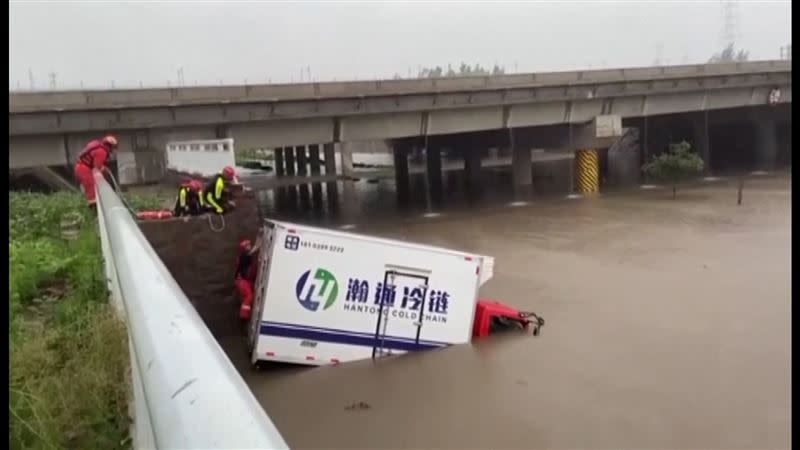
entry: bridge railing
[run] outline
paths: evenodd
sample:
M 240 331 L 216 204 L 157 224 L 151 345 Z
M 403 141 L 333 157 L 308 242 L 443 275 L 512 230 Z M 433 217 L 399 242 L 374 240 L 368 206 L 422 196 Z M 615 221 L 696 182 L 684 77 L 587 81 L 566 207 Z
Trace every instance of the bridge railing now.
M 132 436 L 135 448 L 192 449 L 267 449 L 288 448 L 281 435 L 213 337 L 192 305 L 139 229 L 134 219 L 121 200 L 99 173 L 95 173 L 101 241 L 109 289 L 114 303 L 127 325 L 131 363 L 131 376 L 133 387 L 132 415 L 134 419 Z
M 58 112 L 98 110 L 109 110 L 110 118 L 118 109 L 131 108 L 166 107 L 268 102 L 273 103 L 292 101 L 373 97 L 509 89 L 529 87 L 575 86 L 588 84 L 667 80 L 675 79 L 779 73 L 791 73 L 791 61 L 779 60 L 669 66 L 595 69 L 532 73 L 415 79 L 355 81 L 184 87 L 171 88 L 92 90 L 21 92 L 9 92 L 9 113 Z

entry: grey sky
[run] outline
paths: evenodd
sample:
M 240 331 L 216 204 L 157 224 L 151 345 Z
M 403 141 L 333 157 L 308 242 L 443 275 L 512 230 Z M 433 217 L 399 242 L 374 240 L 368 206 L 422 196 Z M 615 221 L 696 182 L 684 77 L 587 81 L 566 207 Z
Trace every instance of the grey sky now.
M 300 81 L 301 67 L 310 67 L 312 77 L 317 80 L 384 78 L 417 72 L 418 66 L 465 62 L 504 65 L 508 71 L 536 71 L 625 66 L 652 65 L 661 43 L 662 61 L 669 64 L 703 62 L 721 47 L 722 11 L 721 1 L 606 2 L 602 1 L 562 2 L 450 2 L 446 3 L 354 2 L 72 2 L 11 2 L 10 7 L 10 89 L 29 88 L 29 69 L 33 72 L 36 89 L 49 88 L 49 72 L 56 72 L 58 88 L 110 87 L 113 79 L 116 87 L 176 84 L 178 68 L 183 67 L 185 84 L 251 83 Z M 787 1 L 754 1 L 738 3 L 738 47 L 750 51 L 751 59 L 778 59 L 780 47 L 791 42 L 791 3 Z

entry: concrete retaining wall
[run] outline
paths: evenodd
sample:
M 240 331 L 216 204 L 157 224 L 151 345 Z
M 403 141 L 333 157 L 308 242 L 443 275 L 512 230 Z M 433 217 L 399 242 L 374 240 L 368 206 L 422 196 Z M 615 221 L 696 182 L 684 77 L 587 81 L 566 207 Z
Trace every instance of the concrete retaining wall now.
M 261 220 L 255 197 L 251 191 L 236 196 L 237 209 L 224 216 L 225 228 L 220 232 L 211 231 L 208 216 L 140 222 L 140 228 L 158 255 L 192 303 L 216 339 L 241 333 L 238 315 L 239 300 L 235 295 L 234 281 L 235 265 L 238 252 L 238 242 L 245 238 L 254 240 Z M 220 217 L 212 217 L 215 228 L 220 227 Z

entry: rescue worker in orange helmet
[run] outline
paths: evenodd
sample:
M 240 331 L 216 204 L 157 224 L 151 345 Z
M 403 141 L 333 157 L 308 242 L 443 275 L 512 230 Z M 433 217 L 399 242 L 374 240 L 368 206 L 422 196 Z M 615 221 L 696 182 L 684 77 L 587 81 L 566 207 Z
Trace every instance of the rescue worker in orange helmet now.
M 254 298 L 254 291 L 255 279 L 257 275 L 257 253 L 261 245 L 261 238 L 259 233 L 259 237 L 254 245 L 247 239 L 240 241 L 239 246 L 239 253 L 236 264 L 235 286 L 241 301 L 239 312 L 239 316 L 241 320 L 246 321 L 250 319 L 252 305 Z
M 203 186 L 201 182 L 193 179 L 180 185 L 174 208 L 174 214 L 176 217 L 202 214 L 204 209 L 204 204 L 202 197 Z
M 98 170 L 105 173 L 109 172 L 107 162 L 118 145 L 117 139 L 111 135 L 107 135 L 101 139 L 90 141 L 82 151 L 79 156 L 74 169 L 76 177 L 80 184 L 88 205 L 92 210 L 96 211 L 96 199 L 95 184 L 93 174 L 93 170 Z
M 221 215 L 231 209 L 235 205 L 230 199 L 229 185 L 235 182 L 235 170 L 231 166 L 226 166 L 221 173 L 215 175 L 209 183 L 204 186 L 202 198 L 207 208 L 214 213 Z

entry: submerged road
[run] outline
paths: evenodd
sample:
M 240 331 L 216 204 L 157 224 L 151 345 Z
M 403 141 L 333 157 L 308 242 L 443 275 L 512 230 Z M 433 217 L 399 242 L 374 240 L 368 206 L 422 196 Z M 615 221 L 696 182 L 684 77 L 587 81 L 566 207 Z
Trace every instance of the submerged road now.
M 725 180 L 679 191 L 677 200 L 671 200 L 669 190 L 637 191 L 589 199 L 544 201 L 521 207 L 452 212 L 435 219 L 357 223 L 358 231 L 482 253 L 496 257 L 495 277 L 483 287 L 482 294 L 543 315 L 547 322 L 540 337 L 505 336 L 470 345 L 388 359 L 313 369 L 279 366 L 257 372 L 248 367 L 242 337 L 226 336 L 220 341 L 292 448 L 788 448 L 791 443 L 791 321 L 791 175 L 748 179 L 743 205 L 737 207 L 735 181 Z M 368 407 L 352 409 L 349 405 L 363 401 Z

